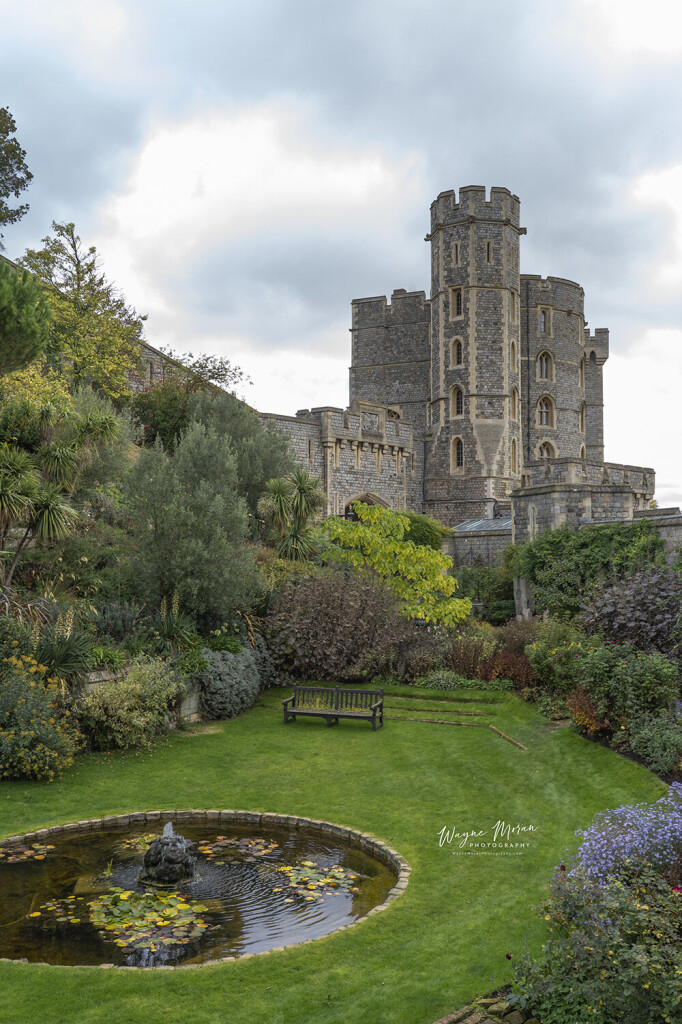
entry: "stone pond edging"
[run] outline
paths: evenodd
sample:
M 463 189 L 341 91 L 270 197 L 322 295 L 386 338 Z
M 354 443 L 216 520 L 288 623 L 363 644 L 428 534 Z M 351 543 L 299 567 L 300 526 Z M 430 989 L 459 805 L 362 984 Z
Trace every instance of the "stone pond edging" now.
M 139 826 L 146 823 L 160 824 L 162 820 L 180 824 L 192 821 L 201 825 L 214 824 L 223 826 L 248 825 L 255 828 L 268 826 L 307 829 L 348 843 L 349 847 L 371 855 L 397 874 L 397 880 L 383 903 L 373 908 L 351 924 L 343 925 L 324 936 L 304 940 L 257 953 L 248 953 L 220 958 L 197 964 L 151 967 L 121 966 L 112 964 L 82 965 L 78 969 L 146 970 L 150 971 L 200 969 L 231 961 L 247 959 L 311 943 L 356 926 L 367 918 L 384 910 L 405 891 L 411 870 L 406 860 L 394 849 L 370 834 L 318 819 L 289 815 L 232 810 L 158 810 L 109 816 L 49 827 L 0 839 L 0 848 L 19 843 L 45 842 L 56 836 L 104 829 L 110 827 Z M 0 958 L 0 962 L 29 963 L 26 959 Z M 32 966 L 60 966 L 41 963 Z

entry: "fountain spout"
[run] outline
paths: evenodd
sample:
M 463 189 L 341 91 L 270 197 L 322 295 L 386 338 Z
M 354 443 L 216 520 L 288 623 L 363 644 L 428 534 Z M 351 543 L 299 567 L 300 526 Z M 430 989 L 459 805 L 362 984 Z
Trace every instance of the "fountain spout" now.
M 164 827 L 162 835 L 153 841 L 144 856 L 143 867 L 138 879 L 141 883 L 159 888 L 172 888 L 184 882 L 190 881 L 194 877 L 196 862 L 196 844 L 180 835 L 175 834 L 171 820 Z

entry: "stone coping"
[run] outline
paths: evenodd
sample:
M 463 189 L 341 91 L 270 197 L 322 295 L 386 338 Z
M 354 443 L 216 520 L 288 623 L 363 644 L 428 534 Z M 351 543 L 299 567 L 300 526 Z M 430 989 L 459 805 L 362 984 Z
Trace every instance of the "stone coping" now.
M 405 891 L 411 870 L 409 865 L 396 850 L 370 834 L 322 820 L 290 815 L 232 810 L 169 809 L 116 815 L 80 821 L 41 829 L 0 839 L 0 847 L 21 843 L 44 842 L 51 838 L 113 827 L 138 827 L 145 823 L 160 824 L 161 820 L 202 825 L 236 826 L 247 825 L 253 828 L 270 826 L 294 829 L 308 829 L 333 838 L 336 842 L 345 841 L 352 848 L 367 853 L 396 873 L 397 878 L 385 901 L 370 910 L 351 924 L 343 925 L 326 935 L 280 946 L 257 953 L 248 953 L 206 961 L 200 964 L 162 965 L 155 967 L 120 966 L 108 963 L 97 965 L 71 965 L 83 969 L 145 970 L 149 971 L 199 969 L 237 960 L 243 960 L 308 944 L 352 928 L 367 918 L 384 910 Z M 0 962 L 29 963 L 26 959 L 0 958 Z M 63 967 L 40 962 L 32 966 Z

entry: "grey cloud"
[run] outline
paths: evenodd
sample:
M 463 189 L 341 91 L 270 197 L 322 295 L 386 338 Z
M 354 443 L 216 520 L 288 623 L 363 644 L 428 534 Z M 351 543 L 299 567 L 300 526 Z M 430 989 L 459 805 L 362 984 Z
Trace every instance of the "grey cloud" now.
M 390 0 L 349 0 L 339 5 L 311 0 L 252 0 L 248 3 L 168 0 L 137 4 L 127 0 L 131 29 L 124 68 L 108 88 L 96 88 L 54 54 L 16 52 L 5 65 L 8 95 L 36 179 L 28 196 L 32 213 L 6 237 L 10 253 L 37 242 L 53 217 L 73 219 L 85 232 L 90 212 L 119 185 L 123 171 L 151 116 L 179 118 L 225 106 L 288 97 L 306 109 L 309 130 L 319 146 L 378 147 L 391 160 L 416 152 L 424 168 L 424 208 L 395 211 L 401 232 L 354 236 L 320 224 L 319 233 L 262 234 L 240 247 L 224 246 L 193 258 L 181 281 L 167 279 L 166 287 L 180 297 L 199 324 L 241 331 L 263 344 L 278 344 L 283 337 L 311 344 L 316 331 L 347 318 L 351 297 L 387 292 L 398 286 L 429 289 L 427 260 L 422 238 L 428 223 L 428 202 L 444 189 L 472 183 L 506 185 L 519 195 L 529 234 L 524 243 L 523 270 L 572 278 L 585 285 L 590 322 L 615 326 L 623 344 L 633 337 L 633 305 L 639 321 L 665 323 L 682 314 L 682 301 L 634 302 L 642 269 L 661 245 L 668 227 L 662 216 L 627 206 L 627 181 L 652 166 L 682 158 L 681 106 L 669 99 L 681 93 L 682 73 L 676 63 L 608 68 L 596 55 L 578 47 L 570 29 L 571 7 L 564 4 L 561 15 L 543 0 L 426 0 L 418 5 Z

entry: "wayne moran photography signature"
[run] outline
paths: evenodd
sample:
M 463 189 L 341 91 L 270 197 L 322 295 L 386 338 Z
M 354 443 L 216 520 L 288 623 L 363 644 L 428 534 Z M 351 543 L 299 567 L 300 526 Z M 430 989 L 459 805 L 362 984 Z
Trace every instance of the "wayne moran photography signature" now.
M 459 832 L 453 827 L 444 826 L 438 833 L 440 847 L 456 844 L 459 850 L 473 851 L 478 850 L 517 850 L 528 848 L 531 844 L 527 841 L 538 831 L 538 827 L 531 824 L 512 824 L 499 819 L 495 825 L 487 829 Z

